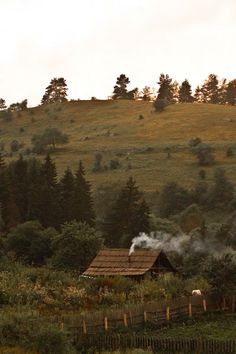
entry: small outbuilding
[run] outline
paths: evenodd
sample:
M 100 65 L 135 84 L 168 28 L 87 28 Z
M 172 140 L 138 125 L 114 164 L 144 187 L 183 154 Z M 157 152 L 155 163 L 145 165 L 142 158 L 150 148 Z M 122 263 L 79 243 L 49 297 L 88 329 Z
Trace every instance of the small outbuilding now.
M 159 250 L 141 249 L 137 249 L 131 254 L 129 254 L 129 249 L 102 249 L 94 259 L 88 268 L 83 274 L 85 276 L 97 277 L 98 276 L 125 276 L 134 278 L 138 279 L 142 279 L 145 275 L 149 274 L 153 277 L 159 276 L 161 274 L 169 272 L 175 273 L 176 271 L 168 259 L 166 255 L 163 251 Z

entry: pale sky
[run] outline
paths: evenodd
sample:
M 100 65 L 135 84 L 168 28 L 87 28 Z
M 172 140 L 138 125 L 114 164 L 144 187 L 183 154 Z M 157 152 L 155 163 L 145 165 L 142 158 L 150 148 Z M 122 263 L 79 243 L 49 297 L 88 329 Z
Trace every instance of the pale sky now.
M 92 95 L 100 99 L 111 95 L 117 78 L 122 72 L 130 78 L 130 90 L 136 86 L 141 89 L 146 85 L 157 88 L 157 83 L 160 73 L 167 73 L 174 79 L 181 83 L 186 77 L 194 87 L 203 82 L 210 73 L 215 73 L 221 78 L 235 79 L 236 73 L 236 0 L 39 0 L 0 0 L 0 25 L 1 41 L 0 64 L 0 97 L 5 98 L 8 104 L 28 98 L 30 107 L 39 104 L 47 86 L 53 77 L 65 77 L 68 87 L 68 98 L 90 99 Z

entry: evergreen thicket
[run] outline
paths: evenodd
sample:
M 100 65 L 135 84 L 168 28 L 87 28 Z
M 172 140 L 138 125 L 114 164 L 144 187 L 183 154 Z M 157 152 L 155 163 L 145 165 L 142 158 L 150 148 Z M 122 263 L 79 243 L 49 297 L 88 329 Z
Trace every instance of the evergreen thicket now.
M 0 194 L 1 218 L 6 230 L 19 224 L 31 220 L 36 220 L 40 222 L 43 227 L 54 227 L 59 230 L 62 223 L 74 220 L 80 222 L 85 222 L 89 225 L 93 226 L 95 221 L 95 214 L 93 208 L 93 203 L 90 184 L 85 177 L 85 170 L 81 161 L 75 176 L 68 168 L 60 179 L 58 179 L 56 167 L 50 156 L 48 154 L 43 162 L 36 159 L 32 159 L 26 160 L 21 156 L 15 161 L 6 166 L 2 157 L 0 159 Z

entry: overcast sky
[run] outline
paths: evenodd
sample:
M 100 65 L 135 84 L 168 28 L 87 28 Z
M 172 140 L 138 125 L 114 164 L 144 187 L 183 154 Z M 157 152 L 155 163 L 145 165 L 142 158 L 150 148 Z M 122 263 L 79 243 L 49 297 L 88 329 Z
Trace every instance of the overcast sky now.
M 53 77 L 64 77 L 67 81 L 69 98 L 89 99 L 93 96 L 104 98 L 111 94 L 117 77 L 123 72 L 131 79 L 130 89 L 137 87 L 141 88 L 146 85 L 157 88 L 158 77 L 161 72 L 167 73 L 179 82 L 187 78 L 194 87 L 202 83 L 209 73 L 216 73 L 221 78 L 236 79 L 236 0 L 90 0 L 0 0 L 0 11 L 1 15 L 0 26 L 1 39 L 0 62 L 0 97 L 5 98 L 8 104 L 27 98 L 31 106 L 39 104 L 46 87 Z

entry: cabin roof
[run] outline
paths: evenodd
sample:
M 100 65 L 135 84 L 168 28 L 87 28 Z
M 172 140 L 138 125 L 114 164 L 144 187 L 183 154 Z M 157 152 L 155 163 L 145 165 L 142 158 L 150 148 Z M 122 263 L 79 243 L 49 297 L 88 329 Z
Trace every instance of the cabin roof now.
M 144 275 L 147 271 L 151 269 L 157 259 L 163 251 L 159 250 L 138 249 L 129 256 L 129 249 L 105 249 L 101 250 L 92 262 L 89 267 L 83 274 L 87 276 L 94 276 L 105 275 L 110 276 L 119 275 L 123 276 L 136 275 Z

